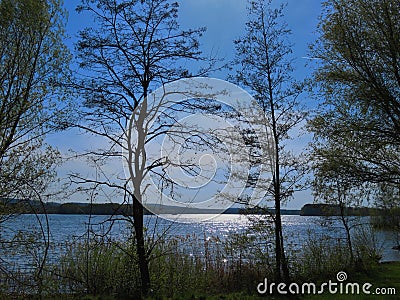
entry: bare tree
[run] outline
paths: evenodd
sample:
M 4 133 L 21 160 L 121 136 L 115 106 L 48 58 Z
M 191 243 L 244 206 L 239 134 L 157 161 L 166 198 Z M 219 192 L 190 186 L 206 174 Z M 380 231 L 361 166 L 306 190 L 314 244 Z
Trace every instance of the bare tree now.
M 288 263 L 285 252 L 281 215 L 281 205 L 291 197 L 295 191 L 303 188 L 301 180 L 304 174 L 301 157 L 295 155 L 287 149 L 290 133 L 305 121 L 306 113 L 301 110 L 298 97 L 302 91 L 302 85 L 297 83 L 292 76 L 293 68 L 290 56 L 292 50 L 288 38 L 290 31 L 282 20 L 284 5 L 276 9 L 272 8 L 272 1 L 264 1 L 258 0 L 248 2 L 248 20 L 246 24 L 246 32 L 243 37 L 235 41 L 236 51 L 236 74 L 232 77 L 239 84 L 247 88 L 257 101 L 266 118 L 260 118 L 259 122 L 264 122 L 264 125 L 271 134 L 273 143 L 272 147 L 273 157 L 258 157 L 257 146 L 257 140 L 252 140 L 252 133 L 248 135 L 250 144 L 252 144 L 255 151 L 253 155 L 255 164 L 271 164 L 272 174 L 272 185 L 265 187 L 266 192 L 264 200 L 273 201 L 274 211 L 272 215 L 273 219 L 275 236 L 275 251 L 276 261 L 275 272 L 277 281 L 289 279 Z M 259 175 L 255 172 L 249 182 L 250 184 Z
M 78 76 L 82 79 L 75 86 L 83 93 L 84 101 L 82 111 L 82 121 L 79 126 L 88 132 L 101 137 L 109 144 L 99 151 L 91 151 L 90 155 L 97 166 L 101 168 L 104 161 L 122 157 L 121 148 L 130 147 L 128 161 L 130 166 L 136 170 L 126 177 L 120 174 L 113 176 L 103 171 L 101 179 L 95 180 L 104 188 L 108 189 L 126 203 L 132 203 L 132 216 L 127 216 L 127 220 L 133 224 L 136 247 L 141 279 L 141 289 L 143 294 L 147 294 L 150 287 L 150 277 L 148 265 L 152 248 L 146 242 L 144 231 L 144 210 L 141 198 L 140 186 L 144 175 L 157 166 L 162 165 L 162 161 L 154 162 L 149 168 L 147 154 L 143 149 L 146 143 L 176 122 L 173 108 L 169 110 L 170 114 L 162 113 L 156 123 L 160 127 L 146 128 L 146 118 L 153 118 L 147 114 L 148 97 L 151 91 L 160 86 L 178 79 L 193 76 L 184 65 L 191 61 L 209 64 L 210 60 L 201 56 L 198 39 L 203 34 L 204 28 L 192 30 L 180 30 L 177 22 L 178 4 L 163 0 L 127 1 L 100 0 L 96 1 L 84 1 L 78 8 L 79 12 L 88 12 L 94 17 L 95 25 L 82 31 L 77 45 L 78 57 L 81 69 L 86 71 L 85 76 Z M 131 144 L 133 132 L 126 128 L 135 128 L 138 137 L 136 146 Z M 92 182 L 92 179 L 75 176 L 75 181 Z M 205 74 L 209 69 L 201 69 L 196 75 Z

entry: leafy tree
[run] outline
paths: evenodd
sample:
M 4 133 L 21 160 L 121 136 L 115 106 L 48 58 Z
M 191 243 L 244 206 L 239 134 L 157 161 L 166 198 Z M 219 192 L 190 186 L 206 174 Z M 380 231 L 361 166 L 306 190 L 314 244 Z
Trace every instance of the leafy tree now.
M 272 1 L 258 1 L 249 1 L 248 14 L 248 20 L 246 24 L 246 32 L 243 37 L 235 41 L 236 51 L 236 64 L 237 68 L 234 80 L 248 89 L 258 102 L 268 120 L 261 118 L 265 126 L 271 129 L 273 144 L 274 159 L 272 160 L 268 157 L 258 157 L 259 163 L 271 163 L 272 175 L 272 186 L 266 186 L 265 200 L 273 202 L 274 213 L 273 218 L 275 237 L 275 250 L 276 262 L 275 271 L 277 283 L 282 279 L 289 280 L 289 274 L 287 258 L 285 253 L 281 214 L 281 205 L 291 197 L 295 191 L 302 188 L 301 179 L 304 174 L 300 158 L 287 150 L 289 135 L 293 129 L 305 120 L 306 115 L 301 109 L 298 98 L 302 90 L 302 85 L 297 83 L 292 76 L 293 69 L 291 55 L 291 45 L 288 40 L 290 31 L 282 20 L 284 5 L 272 9 Z
M 361 182 L 384 183 L 399 185 L 400 181 L 400 25 L 400 2 L 395 0 L 372 1 L 362 0 L 329 0 L 324 2 L 324 8 L 319 26 L 320 37 L 310 50 L 319 64 L 313 78 L 315 95 L 322 100 L 320 112 L 309 124 L 315 136 L 313 145 L 315 158 L 319 165 L 330 166 L 330 170 L 342 178 L 347 177 L 346 181 L 355 185 Z
M 320 37 L 310 50 L 318 63 L 318 67 L 314 74 L 313 86 L 316 96 L 322 99 L 319 112 L 310 123 L 310 129 L 314 132 L 313 151 L 315 175 L 314 185 L 317 196 L 328 202 L 348 206 L 358 206 L 374 198 L 378 207 L 392 208 L 396 197 L 395 192 L 400 183 L 400 138 L 400 72 L 400 33 L 400 2 L 388 0 L 378 1 L 354 0 L 349 1 L 329 0 L 324 2 L 324 8 L 319 26 Z M 351 256 L 350 227 L 343 222 L 346 229 Z M 336 189 L 330 186 L 334 181 Z
M 0 133 L 0 198 L 19 198 L 24 193 L 34 187 L 41 192 L 54 174 L 54 164 L 57 160 L 58 153 L 52 147 L 44 145 L 44 138 L 46 134 L 63 127 L 62 123 L 66 112 L 60 93 L 59 84 L 68 69 L 69 55 L 62 41 L 64 34 L 63 30 L 64 14 L 58 1 L 40 1 L 20 0 L 16 1 L 2 0 L 0 4 Z
M 65 117 L 69 114 L 60 84 L 67 74 L 68 70 L 69 54 L 63 42 L 65 14 L 58 0 L 0 0 L 0 226 L 13 216 L 20 212 L 19 204 L 27 206 L 35 213 L 36 209 L 32 203 L 38 203 L 44 208 L 43 198 L 48 186 L 55 178 L 55 167 L 59 161 L 59 154 L 55 149 L 45 143 L 46 134 L 64 128 Z M 29 284 L 32 292 L 32 283 L 36 283 L 37 293 L 41 295 L 43 288 L 43 272 L 47 258 L 50 237 L 48 220 L 46 215 L 44 219 L 36 218 L 41 231 L 39 243 L 45 248 L 40 248 L 29 240 L 33 232 L 18 232 L 12 237 L 2 237 L 2 259 L 4 249 L 11 248 L 12 252 L 19 251 L 25 244 L 28 253 L 36 253 L 36 249 L 42 254 L 32 264 L 33 278 Z M 13 270 L 6 260 L 1 259 L 1 273 L 8 276 Z M 15 281 L 21 291 L 23 282 Z M 10 210 L 10 203 L 15 208 Z M 10 280 L 15 280 L 11 273 Z M 11 238 L 4 242 L 3 238 Z
M 101 188 L 107 189 L 123 197 L 124 202 L 132 204 L 132 215 L 125 218 L 132 224 L 143 294 L 147 294 L 150 287 L 149 261 L 152 247 L 146 244 L 143 214 L 144 210 L 141 201 L 140 186 L 144 176 L 150 171 L 146 164 L 149 159 L 143 149 L 144 145 L 163 131 L 176 121 L 173 116 L 161 115 L 160 127 L 150 131 L 145 126 L 145 118 L 153 118 L 142 114 L 147 112 L 147 97 L 151 91 L 166 83 L 179 79 L 192 76 L 184 65 L 189 61 L 210 62 L 201 56 L 198 39 L 203 34 L 204 28 L 196 29 L 180 30 L 177 22 L 178 4 L 163 0 L 133 0 L 127 1 L 105 0 L 85 0 L 78 8 L 78 12 L 86 12 L 94 16 L 95 26 L 81 31 L 77 48 L 80 67 L 87 72 L 76 86 L 83 94 L 84 100 L 82 112 L 82 121 L 78 127 L 103 138 L 109 143 L 107 147 L 90 153 L 97 166 L 103 167 L 101 162 L 121 156 L 121 148 L 137 147 L 137 152 L 130 148 L 132 156 L 128 162 L 137 172 L 127 179 L 103 170 L 101 178 L 87 178 L 75 176 L 78 182 L 95 183 Z M 125 129 L 135 127 L 139 137 L 137 145 L 131 145 L 132 134 Z M 205 74 L 206 70 L 201 70 L 196 75 Z M 130 186 L 135 187 L 131 191 Z

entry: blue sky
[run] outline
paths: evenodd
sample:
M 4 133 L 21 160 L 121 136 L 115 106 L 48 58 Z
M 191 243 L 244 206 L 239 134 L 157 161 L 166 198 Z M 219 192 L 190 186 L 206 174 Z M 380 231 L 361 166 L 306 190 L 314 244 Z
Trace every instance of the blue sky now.
M 246 0 L 180 0 L 179 21 L 182 29 L 201 27 L 205 26 L 207 30 L 200 41 L 202 49 L 206 54 L 211 52 L 228 62 L 234 57 L 234 51 L 233 40 L 243 35 L 246 21 Z M 301 79 L 310 74 L 311 69 L 305 66 L 307 60 L 303 58 L 308 56 L 308 45 L 313 42 L 316 36 L 315 32 L 321 10 L 321 0 L 289 0 L 285 13 L 287 24 L 292 31 L 293 53 L 296 68 L 295 77 Z M 64 5 L 68 12 L 67 34 L 69 38 L 66 42 L 73 53 L 73 45 L 76 41 L 79 30 L 92 25 L 91 16 L 79 14 L 74 10 L 81 1 L 75 0 L 66 0 Z M 85 135 L 78 135 L 74 130 L 49 137 L 49 142 L 55 145 L 64 153 L 69 149 L 84 149 L 89 142 Z M 294 200 L 288 204 L 287 208 L 299 209 L 303 204 L 312 202 L 310 192 L 306 191 L 296 195 Z M 59 172 L 61 176 L 67 173 L 75 171 L 86 172 L 85 168 L 79 163 L 75 162 L 67 164 L 60 168 Z M 307 144 L 307 138 L 303 138 L 302 141 L 296 142 L 292 145 L 293 149 L 301 150 Z M 210 75 L 217 78 L 226 79 L 228 71 L 220 71 Z M 83 199 L 71 199 L 71 201 L 79 201 Z M 91 143 L 96 143 L 95 138 Z M 303 101 L 308 101 L 305 97 Z M 275 1 L 274 4 L 281 2 Z
M 179 22 L 182 29 L 202 27 L 206 26 L 207 30 L 201 40 L 201 44 L 202 48 L 205 53 L 217 53 L 220 57 L 229 60 L 233 58 L 234 54 L 233 40 L 238 38 L 243 35 L 246 18 L 246 0 L 180 0 L 179 17 Z M 292 32 L 292 39 L 294 46 L 293 51 L 293 55 L 296 60 L 296 75 L 300 78 L 308 74 L 310 70 L 304 66 L 306 61 L 303 57 L 307 56 L 308 52 L 308 46 L 315 38 L 315 32 L 318 21 L 318 17 L 321 11 L 321 0 L 289 0 L 288 4 L 285 10 L 285 18 L 288 25 Z M 74 9 L 80 4 L 80 0 L 66 0 L 64 5 L 68 12 L 69 16 L 67 27 L 67 33 L 70 38 L 66 41 L 72 52 L 78 32 L 83 28 L 92 26 L 92 20 L 90 16 L 86 14 L 78 14 Z M 211 75 L 225 80 L 226 72 L 219 72 Z M 278 5 L 281 1 L 272 1 Z

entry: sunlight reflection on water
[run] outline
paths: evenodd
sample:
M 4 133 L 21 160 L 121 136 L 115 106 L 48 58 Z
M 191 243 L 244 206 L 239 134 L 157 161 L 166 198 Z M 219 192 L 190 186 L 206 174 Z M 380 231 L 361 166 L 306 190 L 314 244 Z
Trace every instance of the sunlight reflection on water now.
M 165 232 L 167 236 L 171 237 L 176 236 L 191 236 L 204 239 L 211 238 L 225 239 L 231 234 L 244 232 L 251 224 L 246 216 L 242 215 L 220 215 L 210 220 L 200 221 L 207 218 L 203 215 L 188 215 L 180 216 L 176 221 L 184 221 L 184 223 L 174 222 L 154 216 L 145 216 L 145 224 L 148 234 L 161 234 Z M 320 225 L 328 219 L 321 217 L 315 217 L 292 215 L 286 215 L 282 217 L 284 234 L 286 238 L 286 242 L 296 248 L 301 248 L 304 243 L 307 239 L 309 234 L 316 236 L 320 235 L 329 234 L 334 237 L 338 237 L 343 233 L 343 229 L 337 221 L 332 223 L 329 229 Z M 81 237 L 84 237 L 88 229 L 89 216 L 85 215 L 48 215 L 51 235 L 50 238 L 53 245 L 60 245 L 68 241 L 70 242 Z M 1 230 L 1 238 L 4 239 L 10 238 L 13 234 L 19 231 L 39 231 L 38 223 L 34 215 L 22 215 L 7 223 L 6 227 L 3 226 Z M 377 239 L 383 250 L 383 260 L 388 261 L 395 260 L 400 261 L 400 252 L 391 248 L 398 243 L 395 236 L 392 232 L 377 232 Z M 127 222 L 121 221 L 115 221 L 113 226 L 108 235 L 114 239 L 121 240 L 127 237 L 129 233 L 129 227 Z M 92 230 L 98 234 L 106 233 L 109 228 L 109 222 L 102 223 L 110 216 L 92 216 L 90 220 Z M 363 217 L 366 223 L 369 217 Z M 169 214 L 168 219 L 175 218 Z

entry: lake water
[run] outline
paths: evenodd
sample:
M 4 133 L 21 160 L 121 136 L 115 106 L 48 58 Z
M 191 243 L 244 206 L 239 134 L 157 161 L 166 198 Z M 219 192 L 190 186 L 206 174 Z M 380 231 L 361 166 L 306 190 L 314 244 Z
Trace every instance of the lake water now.
M 192 215 L 176 216 L 170 215 L 165 219 L 154 216 L 145 216 L 145 222 L 149 234 L 164 234 L 168 236 L 196 236 L 200 238 L 206 238 L 217 237 L 221 239 L 227 238 L 230 234 L 244 232 L 248 229 L 251 223 L 245 215 L 221 215 L 206 221 L 201 221 L 208 218 L 206 215 Z M 108 233 L 110 223 L 106 221 L 110 216 L 94 216 L 90 218 L 86 215 L 48 215 L 51 245 L 59 245 L 85 236 L 88 226 L 95 232 L 101 234 L 107 232 L 108 236 L 118 240 L 126 238 L 129 233 L 128 222 L 116 220 Z M 284 234 L 288 243 L 301 248 L 302 244 L 306 241 L 309 234 L 316 235 L 328 235 L 339 238 L 344 232 L 338 221 L 322 217 L 316 217 L 292 215 L 282 216 Z M 21 215 L 1 226 L 0 237 L 7 240 L 17 232 L 27 233 L 35 231 L 40 233 L 40 228 L 37 217 L 33 215 Z M 400 261 L 400 252 L 391 248 L 398 243 L 395 233 L 381 231 L 376 233 L 377 244 L 382 250 L 382 261 Z M 369 223 L 369 217 L 363 217 L 356 222 Z M 331 223 L 329 227 L 321 225 L 327 222 Z M 44 223 L 45 219 L 42 215 L 39 219 Z M 168 221 L 172 219 L 177 222 Z

